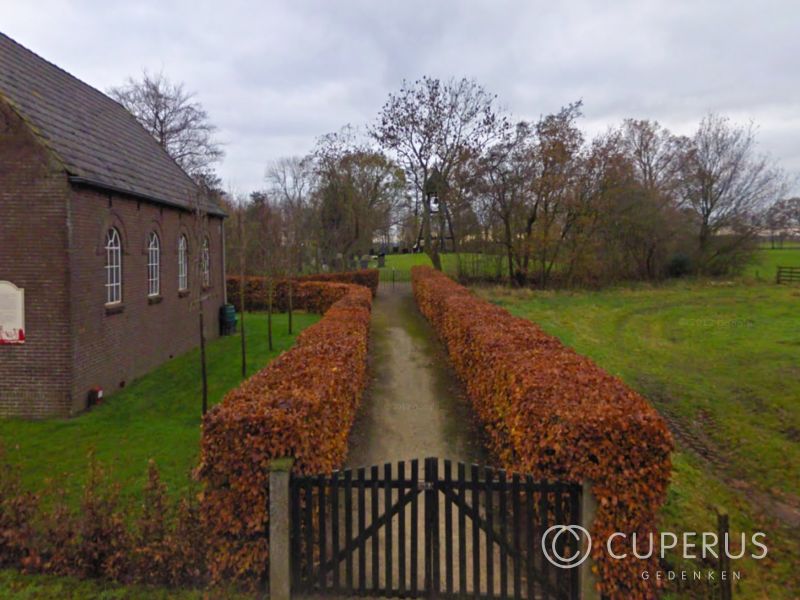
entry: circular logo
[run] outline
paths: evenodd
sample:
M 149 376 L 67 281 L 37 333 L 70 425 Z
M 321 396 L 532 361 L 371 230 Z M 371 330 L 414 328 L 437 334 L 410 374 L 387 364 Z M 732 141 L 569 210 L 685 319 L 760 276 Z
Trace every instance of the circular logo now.
M 589 557 L 592 545 L 591 537 L 587 529 L 578 525 L 554 525 L 544 532 L 541 542 L 543 554 L 550 563 L 560 568 L 571 569 L 580 565 Z M 569 556 L 562 556 L 557 548 L 559 540 L 563 534 L 567 534 L 576 540 L 577 550 Z

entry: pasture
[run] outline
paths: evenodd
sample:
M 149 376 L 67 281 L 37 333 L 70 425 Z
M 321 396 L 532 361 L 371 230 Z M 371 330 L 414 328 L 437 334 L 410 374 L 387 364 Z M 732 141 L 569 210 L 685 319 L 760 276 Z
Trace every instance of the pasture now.
M 788 590 L 800 587 L 800 577 L 794 568 L 800 558 L 795 519 L 800 515 L 800 408 L 796 402 L 800 395 L 800 288 L 750 281 L 680 280 L 657 286 L 641 285 L 590 292 L 545 292 L 494 287 L 476 289 L 479 294 L 520 316 L 531 320 L 642 393 L 668 418 L 677 442 L 672 483 L 660 526 L 669 531 L 715 531 L 715 509 L 722 506 L 731 513 L 732 531 L 766 531 L 771 558 L 762 562 L 743 561 L 740 591 L 748 597 L 792 597 Z M 768 265 L 785 259 L 765 250 L 759 259 Z

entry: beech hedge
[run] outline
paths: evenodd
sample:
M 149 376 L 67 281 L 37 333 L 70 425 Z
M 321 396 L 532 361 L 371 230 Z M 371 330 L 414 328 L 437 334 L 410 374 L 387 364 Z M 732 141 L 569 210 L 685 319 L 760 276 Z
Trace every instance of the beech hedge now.
M 641 541 L 654 532 L 658 511 L 665 499 L 671 471 L 672 438 L 662 417 L 642 396 L 535 325 L 473 295 L 470 291 L 430 267 L 412 267 L 412 285 L 417 304 L 445 344 L 451 360 L 486 431 L 490 450 L 506 469 L 547 479 L 577 482 L 589 479 L 598 502 L 597 516 L 590 529 L 600 592 L 610 598 L 655 598 L 657 581 L 641 579 L 642 570 L 658 571 L 658 559 L 636 560 L 628 548 L 629 559 L 619 561 L 606 554 L 606 541 L 613 532 L 636 533 Z
M 299 286 L 308 305 L 316 310 L 326 310 L 322 319 L 299 335 L 294 346 L 226 395 L 204 418 L 200 465 L 196 473 L 205 484 L 201 501 L 202 511 L 208 520 L 209 543 L 208 566 L 212 581 L 235 580 L 253 583 L 266 577 L 269 550 L 266 535 L 268 528 L 268 479 L 270 462 L 275 458 L 290 456 L 295 458 L 293 471 L 297 473 L 330 472 L 342 464 L 346 455 L 348 435 L 366 382 L 367 349 L 372 293 L 364 286 L 334 283 L 301 282 Z
M 292 283 L 299 284 L 310 282 L 342 283 L 360 285 L 370 289 L 373 297 L 376 295 L 379 282 L 379 271 L 375 269 L 364 269 L 362 270 L 333 273 L 321 273 L 291 278 Z M 245 302 L 247 310 L 267 310 L 269 282 L 265 277 L 247 276 L 245 280 Z M 289 279 L 281 278 L 273 280 L 273 310 L 280 312 L 285 311 L 288 306 Z M 240 276 L 228 275 L 226 279 L 228 301 L 235 306 L 237 311 L 240 310 Z M 305 305 L 305 300 L 297 285 L 293 289 L 293 308 L 309 310 Z

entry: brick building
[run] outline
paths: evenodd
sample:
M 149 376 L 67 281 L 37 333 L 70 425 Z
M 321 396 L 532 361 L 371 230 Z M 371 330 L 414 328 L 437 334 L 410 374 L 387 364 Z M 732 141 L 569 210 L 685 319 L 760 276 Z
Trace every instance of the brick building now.
M 0 279 L 24 290 L 24 343 L 0 344 L 0 414 L 33 417 L 74 415 L 85 408 L 90 390 L 97 385 L 108 395 L 168 359 L 194 347 L 199 342 L 198 307 L 202 296 L 209 339 L 218 336 L 217 311 L 225 299 L 223 213 L 121 105 L 0 33 Z

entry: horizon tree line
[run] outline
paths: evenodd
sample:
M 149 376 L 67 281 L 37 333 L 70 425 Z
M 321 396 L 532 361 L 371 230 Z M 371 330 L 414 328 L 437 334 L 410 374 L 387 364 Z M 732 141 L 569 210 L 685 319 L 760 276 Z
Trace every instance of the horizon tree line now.
M 179 84 L 145 73 L 141 81 L 132 80 L 112 91 L 195 179 L 220 196 L 232 218 L 227 221 L 229 271 L 266 272 L 265 256 L 271 256 L 270 276 L 351 268 L 359 257 L 389 245 L 424 251 L 438 269 L 443 251 L 483 258 L 482 270 L 472 275 L 487 276 L 486 264 L 494 263 L 494 276 L 516 285 L 597 285 L 620 280 L 651 280 L 688 273 L 731 274 L 742 268 L 752 252 L 757 234 L 767 229 L 780 244 L 786 231 L 800 227 L 800 200 L 785 197 L 789 179 L 773 160 L 758 151 L 755 124 L 737 124 L 718 114 L 707 114 L 689 137 L 674 134 L 654 120 L 628 119 L 591 138 L 580 128 L 583 104 L 579 100 L 534 120 L 515 120 L 499 106 L 498 97 L 473 80 L 423 77 L 390 94 L 374 121 L 360 128 L 347 125 L 339 131 L 322 135 L 307 156 L 279 158 L 265 168 L 264 188 L 234 197 L 221 191 L 213 166 L 223 156 L 204 108 Z M 234 250 L 237 238 L 247 240 L 242 253 Z

